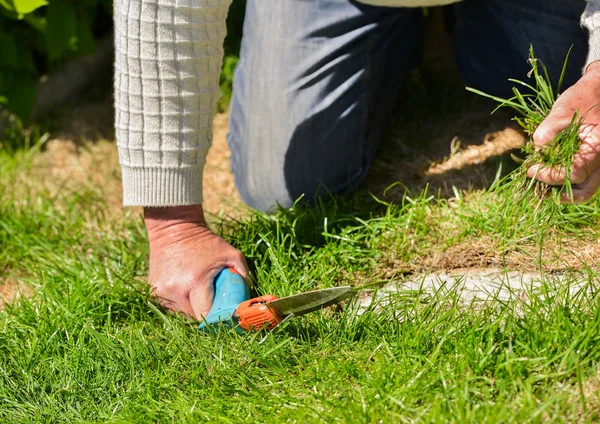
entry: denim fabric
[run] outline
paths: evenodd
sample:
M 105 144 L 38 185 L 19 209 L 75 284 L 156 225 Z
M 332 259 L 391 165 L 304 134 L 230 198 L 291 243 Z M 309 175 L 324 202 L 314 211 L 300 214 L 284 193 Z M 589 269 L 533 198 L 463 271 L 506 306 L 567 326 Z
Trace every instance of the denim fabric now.
M 357 186 L 366 174 L 404 77 L 419 61 L 422 43 L 422 12 L 418 9 L 367 6 L 350 0 L 248 0 L 241 55 L 235 75 L 228 141 L 232 152 L 231 161 L 237 187 L 244 201 L 256 209 L 267 211 L 279 204 L 288 208 L 297 199 L 309 200 L 328 193 L 340 193 Z M 454 32 L 457 66 L 467 84 L 500 95 L 511 94 L 507 78 L 523 78 L 528 71 L 527 56 L 530 42 L 548 66 L 551 75 L 556 76 L 560 71 L 565 54 L 571 44 L 575 45 L 566 83 L 573 84 L 580 75 L 586 52 L 586 35 L 579 25 L 579 18 L 585 6 L 585 0 L 468 0 L 452 7 L 456 18 Z
M 460 74 L 467 84 L 489 93 L 504 96 L 510 96 L 513 83 L 509 82 L 509 78 L 524 79 L 531 68 L 528 62 L 529 46 L 533 45 L 536 55 L 547 67 L 553 81 L 557 81 L 569 48 L 573 46 L 564 84 L 565 88 L 575 83 L 580 77 L 586 58 L 588 41 L 587 33 L 580 25 L 580 18 L 587 3 L 583 0 L 479 0 L 463 2 L 453 6 L 456 17 L 456 25 L 453 31 L 456 61 Z

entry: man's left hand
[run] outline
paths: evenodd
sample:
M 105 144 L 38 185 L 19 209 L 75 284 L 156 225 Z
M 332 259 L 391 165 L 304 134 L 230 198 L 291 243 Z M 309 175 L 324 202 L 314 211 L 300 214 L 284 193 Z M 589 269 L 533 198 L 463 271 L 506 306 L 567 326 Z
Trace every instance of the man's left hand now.
M 537 149 L 552 140 L 572 122 L 574 114 L 578 112 L 583 120 L 579 133 L 581 144 L 579 150 L 574 156 L 571 167 L 568 171 L 573 190 L 573 198 L 563 192 L 561 201 L 580 203 L 588 201 L 600 187 L 600 61 L 590 63 L 581 79 L 558 97 L 550 113 L 537 129 L 532 137 Z M 528 171 L 528 176 L 550 185 L 562 185 L 566 183 L 567 170 L 563 168 L 546 167 L 542 164 L 531 167 Z

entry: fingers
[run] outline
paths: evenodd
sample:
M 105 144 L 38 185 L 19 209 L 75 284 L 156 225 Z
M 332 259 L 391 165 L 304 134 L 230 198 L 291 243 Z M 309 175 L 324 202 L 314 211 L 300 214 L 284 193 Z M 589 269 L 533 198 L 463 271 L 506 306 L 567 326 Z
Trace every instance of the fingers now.
M 181 313 L 191 318 L 196 318 L 194 308 L 193 310 L 192 305 L 187 297 L 177 295 L 177 290 L 168 290 L 168 284 L 159 288 L 154 286 L 153 295 L 157 302 L 164 308 L 169 310 L 169 311 Z
M 238 254 L 233 256 L 232 261 L 232 266 L 244 279 L 248 281 L 249 275 L 249 269 L 248 265 L 244 256 L 241 252 L 237 251 Z
M 572 187 L 572 198 L 566 193 L 563 192 L 561 195 L 561 201 L 564 203 L 583 203 L 589 201 L 600 187 L 600 169 L 597 169 L 581 184 Z
M 555 105 L 551 112 L 537 128 L 533 135 L 533 140 L 536 148 L 540 148 L 547 143 L 553 140 L 558 134 L 569 126 L 573 117 L 573 110 L 566 110 Z
M 600 138 L 598 135 L 599 130 L 596 125 L 583 124 L 580 129 L 579 136 L 582 141 L 579 147 L 578 152 L 574 155 L 569 175 L 569 179 L 572 184 L 582 184 L 594 171 L 600 167 Z M 542 163 L 531 167 L 528 171 L 528 176 L 550 185 L 564 185 L 566 182 L 566 172 L 565 168 L 544 166 Z
M 538 127 L 533 135 L 533 139 L 536 149 L 540 148 L 551 141 L 561 132 L 568 127 L 572 119 L 573 111 L 567 111 L 555 104 L 551 112 Z M 529 168 L 527 173 L 529 178 L 536 179 L 550 185 L 563 185 L 566 180 L 566 170 L 562 168 L 544 166 L 540 164 Z
M 203 320 L 209 313 L 213 303 L 214 293 L 213 284 L 199 284 L 190 290 L 189 295 L 189 302 L 190 306 L 193 311 L 193 316 L 198 320 Z
M 564 167 L 552 167 L 546 166 L 542 164 L 538 164 L 533 166 L 528 169 L 527 174 L 529 178 L 537 180 L 550 185 L 563 185 L 566 180 L 566 171 Z
M 594 171 L 600 167 L 600 145 L 595 141 L 592 133 L 591 133 L 587 138 L 583 138 L 578 151 L 573 158 L 571 174 L 570 179 L 573 184 L 582 184 Z
M 233 268 L 248 282 L 249 270 L 245 258 L 241 252 L 227 245 L 227 258 L 218 261 L 219 265 L 215 266 L 209 274 L 206 281 L 199 281 L 190 289 L 189 296 L 189 302 L 193 311 L 193 316 L 198 320 L 203 320 L 208 314 L 212 308 L 214 296 L 214 288 L 213 281 L 220 271 L 226 268 Z
M 153 238 L 149 234 L 150 246 L 150 259 L 149 280 L 154 289 L 154 293 L 161 305 L 173 311 L 180 312 L 199 320 L 208 315 L 212 306 L 214 293 L 213 279 L 224 268 L 233 268 L 247 280 L 249 274 L 248 267 L 243 254 L 215 234 L 204 224 L 199 224 L 184 222 L 169 225 L 161 229 Z

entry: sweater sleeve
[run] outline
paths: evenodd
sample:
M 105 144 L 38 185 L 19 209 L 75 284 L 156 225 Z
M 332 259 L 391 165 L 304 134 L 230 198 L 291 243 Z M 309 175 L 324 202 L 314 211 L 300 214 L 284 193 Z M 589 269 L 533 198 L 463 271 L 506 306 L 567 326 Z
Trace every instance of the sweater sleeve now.
M 584 70 L 591 63 L 600 59 L 600 0 L 588 0 L 587 6 L 581 19 L 581 24 L 589 30 L 589 45 L 588 56 Z
M 202 177 L 206 156 L 212 140 L 212 122 L 219 94 L 219 80 L 223 51 L 222 45 L 226 30 L 225 23 L 230 0 L 114 0 L 115 37 L 115 129 L 123 182 L 123 202 L 125 206 L 174 206 L 202 203 Z

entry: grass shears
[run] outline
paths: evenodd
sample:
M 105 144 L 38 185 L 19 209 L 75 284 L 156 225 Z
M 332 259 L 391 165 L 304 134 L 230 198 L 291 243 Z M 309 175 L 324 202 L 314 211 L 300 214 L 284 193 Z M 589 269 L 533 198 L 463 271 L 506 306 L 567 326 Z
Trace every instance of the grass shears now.
M 281 323 L 295 316 L 300 316 L 338 303 L 351 297 L 355 294 L 351 286 L 344 286 L 312 291 L 280 298 L 270 295 L 264 295 L 250 299 L 250 291 L 244 279 L 232 267 L 221 271 L 214 279 L 214 298 L 212 308 L 199 327 L 201 330 L 210 331 L 222 325 L 235 328 L 238 332 L 249 331 L 257 331 L 263 329 L 271 330 Z

